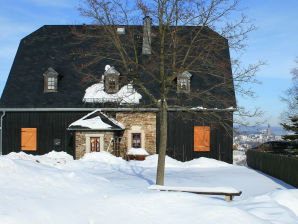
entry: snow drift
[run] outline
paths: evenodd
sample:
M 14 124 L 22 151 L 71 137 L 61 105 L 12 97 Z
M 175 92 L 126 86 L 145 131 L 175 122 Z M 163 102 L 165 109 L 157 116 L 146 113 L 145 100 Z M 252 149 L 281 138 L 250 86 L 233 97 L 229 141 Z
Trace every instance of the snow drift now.
M 155 182 L 157 155 L 148 156 L 145 161 L 125 161 L 106 152 L 86 154 L 81 160 L 73 160 L 71 156 L 61 152 L 52 152 L 42 156 L 34 156 L 23 153 L 13 153 L 0 157 L 0 223 L 7 224 L 30 224 L 34 223 L 53 224 L 60 224 L 70 223 L 74 224 L 123 223 L 169 223 L 240 224 L 291 224 L 298 223 L 298 190 L 290 186 L 242 166 L 236 166 L 210 159 L 202 158 L 183 163 L 170 158 L 166 157 L 165 182 L 166 186 L 185 187 L 195 187 L 203 189 L 224 186 L 234 188 L 243 192 L 241 196 L 236 198 L 230 203 L 225 202 L 224 197 L 218 196 L 199 195 L 179 192 L 159 192 L 146 189 Z

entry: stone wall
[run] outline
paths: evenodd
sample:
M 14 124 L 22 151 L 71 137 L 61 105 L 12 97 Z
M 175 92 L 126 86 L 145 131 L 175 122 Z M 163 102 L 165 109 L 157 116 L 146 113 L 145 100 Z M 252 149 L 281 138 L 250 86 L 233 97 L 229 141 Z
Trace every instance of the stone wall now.
M 110 144 L 111 139 L 112 138 L 114 137 L 114 132 L 110 131 L 76 131 L 75 134 L 75 159 L 79 159 L 84 156 L 84 155 L 88 150 L 89 146 L 86 145 L 86 141 L 88 142 L 87 144 L 90 144 L 90 139 L 89 141 L 88 137 L 97 137 L 97 136 L 102 138 L 104 139 L 101 139 L 100 151 L 105 151 L 109 150 L 111 153 L 113 149 L 112 146 L 112 144 Z M 109 144 L 110 146 L 110 148 L 108 150 Z
M 132 133 L 141 133 L 141 147 L 146 149 L 150 154 L 156 154 L 156 114 L 149 112 L 120 112 L 116 114 L 115 119 L 123 124 L 126 128 L 120 137 L 120 156 L 124 156 L 128 149 L 132 147 Z M 84 156 L 85 152 L 90 152 L 90 146 L 85 143 L 90 144 L 90 137 L 101 137 L 100 151 L 108 151 L 115 154 L 113 144 L 109 141 L 117 135 L 111 131 L 75 131 L 75 159 L 79 159 Z
M 131 133 L 141 133 L 141 147 L 146 149 L 150 154 L 156 154 L 156 113 L 148 112 L 116 112 L 116 120 L 122 123 L 126 128 L 121 139 L 120 146 L 123 155 L 132 145 L 131 140 Z

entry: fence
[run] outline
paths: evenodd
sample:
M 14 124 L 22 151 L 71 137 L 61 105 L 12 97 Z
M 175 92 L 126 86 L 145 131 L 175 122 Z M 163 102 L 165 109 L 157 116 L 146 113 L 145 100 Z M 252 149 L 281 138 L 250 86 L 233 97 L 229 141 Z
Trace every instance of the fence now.
M 286 156 L 262 152 L 255 150 L 248 150 L 247 153 L 247 163 L 250 167 L 261 171 L 274 177 L 284 181 L 289 184 L 293 186 L 298 187 L 298 159 L 296 158 L 291 158 Z

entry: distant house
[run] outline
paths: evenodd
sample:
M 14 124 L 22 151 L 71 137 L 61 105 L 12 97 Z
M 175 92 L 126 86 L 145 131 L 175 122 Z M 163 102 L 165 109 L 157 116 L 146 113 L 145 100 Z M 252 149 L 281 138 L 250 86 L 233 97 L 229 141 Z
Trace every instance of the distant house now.
M 73 52 L 78 49 L 88 49 L 96 40 L 86 40 L 82 42 L 77 42 L 76 35 L 72 32 L 74 28 L 78 30 L 87 29 L 92 26 L 47 25 L 42 27 L 21 40 L 19 47 L 0 101 L 0 111 L 2 111 L 2 135 L 3 139 L 2 150 L 3 154 L 22 151 L 34 154 L 43 154 L 53 150 L 64 151 L 72 155 L 77 159 L 82 157 L 86 153 L 94 151 L 108 151 L 122 157 L 130 148 L 144 148 L 151 154 L 157 153 L 159 134 L 159 119 L 158 108 L 152 106 L 149 98 L 130 80 L 123 79 L 123 68 L 111 58 L 106 57 L 94 66 L 93 75 L 98 76 L 97 80 L 82 81 L 86 74 L 77 70 L 74 64 L 78 65 L 83 59 Z M 232 162 L 232 136 L 228 130 L 232 128 L 233 112 L 236 107 L 229 52 L 228 41 L 209 28 L 205 28 L 205 34 L 210 40 L 215 40 L 222 49 L 216 61 L 208 62 L 208 65 L 195 65 L 201 68 L 202 72 L 189 70 L 181 72 L 174 81 L 176 85 L 170 96 L 178 100 L 169 101 L 168 126 L 168 155 L 183 161 L 203 156 L 222 160 L 228 162 Z M 136 40 L 139 44 L 139 56 L 145 66 L 149 64 L 154 64 L 154 57 L 151 57 L 151 48 L 156 47 L 155 26 L 144 26 L 151 31 L 143 31 L 152 34 L 149 42 L 142 38 L 143 26 L 121 26 L 118 33 L 125 39 L 126 30 L 133 29 L 137 30 Z M 152 84 L 151 77 L 144 71 L 142 78 L 143 83 L 158 97 L 157 84 Z M 103 45 L 96 48 L 98 54 L 103 55 L 113 47 L 105 45 L 107 42 L 104 35 L 98 35 L 98 39 L 102 41 Z M 189 96 L 199 90 L 203 92 L 208 89 L 212 89 L 200 99 L 193 99 Z M 190 35 L 196 27 L 182 27 L 184 36 Z M 220 65 L 224 65 L 225 70 L 216 70 L 210 75 L 208 68 Z M 104 28 L 99 26 L 93 29 L 100 31 Z M 143 21 L 148 23 L 148 16 Z

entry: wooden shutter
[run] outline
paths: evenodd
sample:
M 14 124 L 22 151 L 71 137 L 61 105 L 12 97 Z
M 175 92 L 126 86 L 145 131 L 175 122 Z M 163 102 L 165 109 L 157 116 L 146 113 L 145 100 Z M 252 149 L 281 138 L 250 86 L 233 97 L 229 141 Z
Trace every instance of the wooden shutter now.
M 26 151 L 36 151 L 37 147 L 36 146 L 36 128 L 21 128 L 21 150 Z
M 210 127 L 208 126 L 194 126 L 194 151 L 210 151 Z

